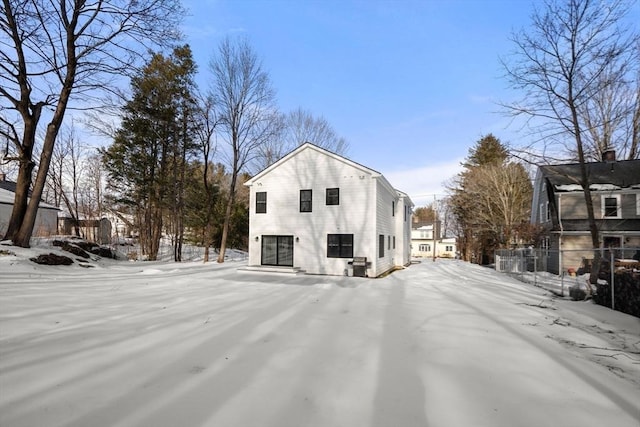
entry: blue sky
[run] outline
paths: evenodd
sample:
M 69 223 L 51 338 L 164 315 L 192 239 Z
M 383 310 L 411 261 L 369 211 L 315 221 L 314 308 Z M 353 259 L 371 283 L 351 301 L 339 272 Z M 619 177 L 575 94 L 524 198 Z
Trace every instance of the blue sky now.
M 499 57 L 507 54 L 514 47 L 509 40 L 512 31 L 528 26 L 533 3 L 524 0 L 376 1 L 191 0 L 183 2 L 189 11 L 183 27 L 186 42 L 190 44 L 199 67 L 199 84 L 206 88 L 209 61 L 221 39 L 229 35 L 240 35 L 248 38 L 269 74 L 277 94 L 278 106 L 285 112 L 301 107 L 317 116 L 323 116 L 350 145 L 347 157 L 383 173 L 395 187 L 410 194 L 418 207 L 444 195 L 443 182 L 455 175 L 468 151 L 484 134 L 493 133 L 505 143 L 517 143 L 517 131 L 499 111 L 496 101 L 514 98 L 502 76 Z

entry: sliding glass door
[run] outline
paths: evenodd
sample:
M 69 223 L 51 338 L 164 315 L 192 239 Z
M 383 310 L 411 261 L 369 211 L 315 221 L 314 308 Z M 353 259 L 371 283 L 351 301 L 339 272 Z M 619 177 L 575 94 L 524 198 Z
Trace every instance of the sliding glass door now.
M 262 236 L 262 251 L 261 264 L 263 265 L 280 266 L 293 266 L 293 236 Z

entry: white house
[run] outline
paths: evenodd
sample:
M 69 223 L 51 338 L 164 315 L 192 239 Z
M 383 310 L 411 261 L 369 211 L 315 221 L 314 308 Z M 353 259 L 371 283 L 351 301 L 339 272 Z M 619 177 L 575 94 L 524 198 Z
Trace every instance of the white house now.
M 381 173 L 309 143 L 305 143 L 245 183 L 250 188 L 249 267 L 285 267 L 303 271 L 309 274 L 349 275 L 366 273 L 369 277 L 376 277 L 396 267 L 410 264 L 411 255 L 410 243 L 413 203 L 407 195 L 394 189 Z M 366 270 L 358 265 L 361 257 L 366 257 Z M 356 268 L 352 263 L 356 257 Z
M 456 238 L 443 238 L 440 234 L 434 243 L 433 223 L 423 224 L 425 223 L 413 224 L 411 232 L 411 251 L 413 257 L 418 257 L 429 258 L 433 257 L 444 258 L 456 258 Z

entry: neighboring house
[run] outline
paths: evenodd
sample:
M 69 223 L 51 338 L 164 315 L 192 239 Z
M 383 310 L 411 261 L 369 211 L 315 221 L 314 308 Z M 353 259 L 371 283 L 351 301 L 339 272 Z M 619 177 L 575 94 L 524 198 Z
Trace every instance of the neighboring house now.
M 539 167 L 535 180 L 531 216 L 531 222 L 541 226 L 543 230 L 543 248 L 549 249 L 548 270 L 557 273 L 581 267 L 584 259 L 593 258 L 593 247 L 590 234 L 584 193 L 580 181 L 580 164 L 564 164 Z M 618 248 L 615 252 L 616 257 L 631 258 L 635 252 L 632 248 L 640 246 L 640 160 L 628 160 L 626 161 L 608 161 L 586 164 L 587 168 L 595 216 L 600 233 L 601 247 Z
M 0 172 L 0 239 L 6 233 L 13 209 L 15 195 L 16 183 L 12 181 L 6 180 L 6 176 Z M 57 217 L 60 209 L 54 206 L 40 202 L 32 234 L 35 237 L 43 237 L 57 234 Z
M 431 258 L 435 257 L 452 258 L 456 257 L 456 238 L 444 238 L 439 234 L 434 242 L 433 222 L 428 223 L 414 223 L 411 232 L 411 253 L 413 257 Z
M 309 143 L 305 143 L 245 183 L 250 188 L 249 247 L 249 267 L 279 266 L 303 271 L 310 274 L 378 276 L 390 270 L 410 263 L 410 231 L 413 203 L 407 195 L 394 189 L 381 173 Z M 366 268 L 360 267 L 357 259 L 355 268 L 352 261 L 361 257 L 366 257 Z

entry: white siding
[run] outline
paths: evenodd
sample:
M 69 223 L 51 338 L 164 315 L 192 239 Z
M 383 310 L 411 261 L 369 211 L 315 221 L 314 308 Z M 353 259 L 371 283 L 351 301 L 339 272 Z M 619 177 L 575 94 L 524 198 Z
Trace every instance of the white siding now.
M 370 172 L 358 168 L 312 149 L 307 149 L 290 158 L 251 184 L 250 208 L 249 265 L 261 265 L 261 244 L 260 240 L 262 235 L 294 235 L 294 266 L 313 274 L 343 274 L 351 258 L 326 258 L 327 234 L 354 234 L 354 256 L 365 256 L 370 260 L 375 254 L 375 247 L 371 247 L 369 236 L 374 225 L 367 218 L 372 204 L 370 187 L 375 183 Z M 300 212 L 299 190 L 312 190 L 312 212 Z M 255 192 L 267 192 L 267 214 L 255 214 Z M 326 188 L 340 188 L 340 205 L 326 205 Z
M 396 217 L 392 215 L 392 201 L 395 205 L 397 201 L 397 194 L 393 191 L 389 191 L 382 180 L 377 180 L 376 223 L 376 244 L 380 235 L 384 235 L 384 256 L 380 258 L 379 249 L 376 256 L 375 271 L 376 276 L 389 270 L 395 266 L 395 251 L 393 248 L 393 237 L 396 231 L 395 222 Z
M 408 265 L 411 260 L 411 231 L 412 217 L 411 210 L 413 206 L 410 200 L 407 196 L 401 196 L 396 204 L 397 205 L 395 217 L 396 227 L 396 259 L 398 265 Z
M 367 272 L 369 276 L 376 276 L 398 265 L 404 264 L 404 250 L 398 250 L 404 245 L 408 246 L 409 238 L 403 239 L 399 225 L 394 221 L 404 219 L 404 206 L 398 194 L 380 174 L 372 170 L 309 144 L 305 144 L 246 183 L 250 188 L 250 211 L 249 266 L 261 266 L 262 235 L 277 235 L 294 236 L 293 266 L 311 274 L 326 274 L 335 275 L 352 274 L 351 258 L 327 258 L 327 235 L 332 234 L 353 234 L 353 257 L 366 257 L 371 266 Z M 300 212 L 300 190 L 312 190 L 312 212 Z M 340 196 L 339 205 L 326 205 L 326 188 L 339 188 Z M 266 213 L 256 213 L 256 192 L 267 192 Z M 385 254 L 383 258 L 378 258 L 378 234 L 385 234 Z M 388 248 L 389 238 L 393 246 L 393 236 L 396 236 L 396 250 Z M 392 217 L 392 201 L 396 207 L 396 216 Z

